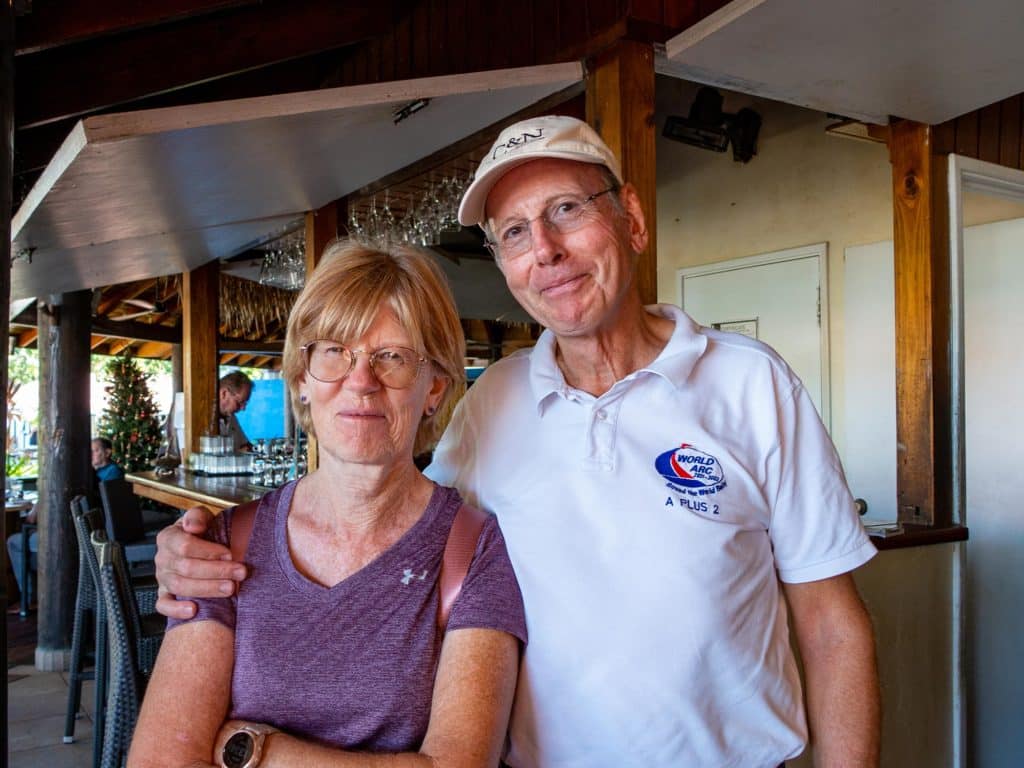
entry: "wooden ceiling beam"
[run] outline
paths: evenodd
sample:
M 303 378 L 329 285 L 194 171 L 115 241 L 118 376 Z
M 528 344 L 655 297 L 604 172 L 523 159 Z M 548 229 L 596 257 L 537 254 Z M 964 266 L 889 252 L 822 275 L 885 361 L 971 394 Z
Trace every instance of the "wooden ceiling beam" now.
M 223 337 L 219 340 L 218 345 L 221 351 L 239 353 L 280 355 L 283 354 L 283 341 L 267 341 L 265 342 L 242 339 L 236 339 Z
M 35 342 L 38 337 L 38 328 L 30 328 L 18 334 L 15 341 L 15 346 L 23 348 L 28 346 Z
M 122 284 L 105 290 L 96 310 L 98 315 L 105 315 L 115 308 L 124 300 L 136 298 L 152 288 L 156 284 L 156 279 L 145 280 Z
M 101 335 L 95 334 L 91 334 L 90 339 L 90 349 L 94 352 L 100 347 L 108 341 L 108 337 Z
M 116 356 L 134 344 L 134 339 L 117 339 L 109 343 L 108 352 L 106 353 L 112 356 Z
M 104 0 L 101 7 L 78 0 L 49 0 L 33 4 L 30 12 L 18 19 L 16 29 L 15 56 L 42 51 L 95 38 L 147 28 L 239 6 L 254 4 L 255 0 L 148 0 L 144 4 L 134 0 Z
M 139 357 L 166 359 L 170 357 L 172 350 L 172 345 L 167 343 L 150 341 L 142 343 L 137 349 L 135 354 Z
M 134 321 L 114 321 L 104 317 L 94 317 L 92 321 L 92 332 L 112 337 L 135 339 L 145 341 L 157 341 L 170 344 L 182 343 L 182 330 L 177 328 Z
M 390 30 L 396 14 L 391 3 L 367 0 L 339 3 L 329 0 L 266 0 L 260 4 L 218 14 L 140 30 L 132 34 L 79 43 L 19 57 L 15 115 L 18 127 L 29 127 L 86 113 L 283 61 L 349 46 Z

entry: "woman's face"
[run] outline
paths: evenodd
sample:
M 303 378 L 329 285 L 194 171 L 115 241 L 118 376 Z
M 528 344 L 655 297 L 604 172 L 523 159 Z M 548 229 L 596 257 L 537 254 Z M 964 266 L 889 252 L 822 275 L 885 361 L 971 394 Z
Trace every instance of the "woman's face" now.
M 395 389 L 384 386 L 376 377 L 369 363 L 369 354 L 384 347 L 414 347 L 412 340 L 388 307 L 380 310 L 365 334 L 355 339 L 332 339 L 353 350 L 359 350 L 353 368 L 342 380 L 329 383 L 319 381 L 306 372 L 299 384 L 299 392 L 307 397 L 320 453 L 345 463 L 372 465 L 388 465 L 412 461 L 414 442 L 419 425 L 427 409 L 436 409 L 448 384 L 428 361 L 422 364 L 413 383 L 406 388 Z

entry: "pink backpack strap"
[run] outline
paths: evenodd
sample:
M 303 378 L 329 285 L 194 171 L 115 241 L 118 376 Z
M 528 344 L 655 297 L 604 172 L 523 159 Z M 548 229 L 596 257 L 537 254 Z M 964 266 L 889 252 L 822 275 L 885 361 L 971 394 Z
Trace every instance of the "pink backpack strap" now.
M 255 514 L 259 504 L 259 499 L 237 506 L 232 510 L 230 536 L 230 546 L 232 558 L 236 562 L 244 562 L 245 557 L 254 522 Z
M 481 532 L 486 519 L 485 513 L 470 505 L 463 503 L 456 513 L 448 537 L 444 552 L 439 580 L 440 598 L 437 621 L 442 632 L 446 630 L 451 608 L 459 594 L 476 550 Z

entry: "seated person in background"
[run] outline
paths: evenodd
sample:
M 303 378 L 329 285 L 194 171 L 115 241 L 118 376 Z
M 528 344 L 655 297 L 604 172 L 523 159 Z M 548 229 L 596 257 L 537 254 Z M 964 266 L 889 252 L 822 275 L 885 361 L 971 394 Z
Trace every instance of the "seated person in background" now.
M 26 597 L 26 586 L 22 581 L 23 560 L 26 554 L 23 550 L 23 542 L 22 533 L 18 531 L 8 536 L 6 542 L 9 561 L 15 577 L 22 602 Z M 36 570 L 37 564 L 38 540 L 38 531 L 33 531 L 29 536 L 28 542 L 29 550 L 28 554 L 30 558 L 29 565 L 30 574 Z M 24 523 L 35 524 L 37 520 L 35 507 L 23 519 Z M 21 604 L 10 605 L 7 609 L 7 614 L 16 614 L 20 612 Z
M 241 427 L 235 414 L 244 410 L 251 395 L 252 389 L 252 382 L 243 372 L 235 370 L 219 379 L 218 408 L 218 427 L 220 436 L 231 436 L 233 443 L 233 448 L 235 452 L 245 451 L 251 449 L 251 444 Z
M 290 312 L 282 370 L 298 422 L 319 441 L 319 469 L 261 498 L 244 557 L 252 573 L 233 598 L 204 599 L 192 620 L 171 622 L 141 709 L 128 762 L 132 766 L 242 765 L 223 750 L 227 741 L 262 741 L 262 765 L 496 766 L 504 741 L 526 628 L 520 592 L 496 520 L 488 515 L 444 632 L 438 627 L 439 576 L 445 545 L 461 500 L 456 490 L 430 482 L 415 466 L 412 457 L 434 441 L 440 429 L 437 418 L 460 393 L 463 380 L 464 341 L 457 311 L 441 270 L 429 256 L 404 247 L 376 248 L 345 240 L 330 246 Z M 221 544 L 231 544 L 233 510 L 214 520 L 214 535 Z
M 124 473 L 121 467 L 110 460 L 113 450 L 112 442 L 108 438 L 98 437 L 91 440 L 91 459 L 98 481 L 102 482 L 124 478 Z
M 98 482 L 124 478 L 124 472 L 119 466 L 111 461 L 113 447 L 111 441 L 104 437 L 96 437 L 91 442 L 91 462 Z M 24 597 L 26 585 L 22 583 L 22 563 L 26 554 L 23 550 L 22 535 L 18 531 L 7 538 L 7 545 L 9 560 L 17 581 L 20 594 Z M 37 565 L 38 539 L 38 531 L 32 531 L 28 540 L 29 572 L 35 572 Z M 37 521 L 36 512 L 34 508 L 24 517 L 24 522 L 34 525 Z M 18 612 L 20 606 L 13 606 L 8 609 L 9 614 Z

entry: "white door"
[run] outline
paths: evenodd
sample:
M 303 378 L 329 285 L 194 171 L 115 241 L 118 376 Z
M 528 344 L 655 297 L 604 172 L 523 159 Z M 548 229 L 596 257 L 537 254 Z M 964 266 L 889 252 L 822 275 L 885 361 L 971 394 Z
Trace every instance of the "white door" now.
M 679 270 L 680 306 L 701 325 L 746 333 L 770 345 L 787 361 L 803 382 L 826 426 L 830 427 L 827 354 L 827 287 L 825 275 L 827 244 L 816 245 L 741 259 Z
M 1024 763 L 1024 664 L 1021 660 L 1024 632 L 1024 444 L 1024 301 L 1024 218 L 964 228 L 964 379 L 966 499 L 965 520 L 969 530 L 965 607 L 967 633 L 968 748 L 971 765 L 987 768 L 1017 768 Z

